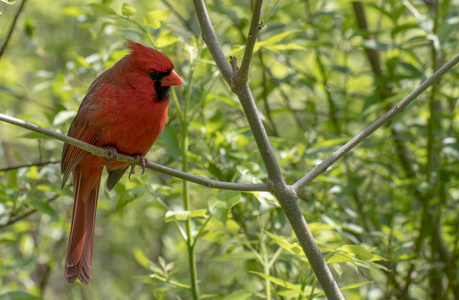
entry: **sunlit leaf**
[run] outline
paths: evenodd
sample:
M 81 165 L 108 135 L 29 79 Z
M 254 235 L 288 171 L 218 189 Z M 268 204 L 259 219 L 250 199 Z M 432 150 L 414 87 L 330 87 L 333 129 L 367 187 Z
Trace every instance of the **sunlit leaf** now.
M 12 291 L 0 295 L 0 299 L 3 300 L 41 300 L 42 298 L 28 294 L 28 293 L 20 291 Z
M 216 256 L 212 258 L 212 261 L 222 262 L 226 262 L 242 260 L 249 260 L 257 258 L 253 252 L 231 252 L 233 253 L 229 253 Z
M 149 259 L 145 256 L 144 251 L 140 248 L 134 248 L 133 252 L 134 256 L 138 263 L 144 267 L 145 268 L 149 268 Z
M 364 260 L 369 260 L 373 257 L 372 256 L 371 252 L 367 249 L 361 246 L 357 245 L 345 245 L 341 247 L 341 250 L 347 253 L 353 254 L 353 255 L 359 259 Z
M 305 256 L 305 255 L 302 248 L 296 243 L 293 243 L 293 244 L 289 242 L 284 238 L 280 236 L 278 236 L 269 232 L 265 232 L 274 242 L 283 248 L 296 254 L 303 256 Z
M 153 29 L 157 29 L 160 28 L 161 24 L 168 18 L 171 13 L 171 11 L 153 10 L 148 12 L 143 16 L 143 23 L 145 26 L 149 26 L 155 28 Z
M 125 3 L 123 3 L 121 10 L 121 14 L 128 17 L 132 16 L 136 14 L 136 9 L 133 7 Z
M 356 288 L 362 286 L 366 284 L 372 283 L 375 281 L 364 281 L 366 282 L 361 282 L 349 285 L 342 287 L 340 287 L 340 290 L 346 290 Z M 326 293 L 322 292 L 314 296 L 318 297 L 321 296 L 325 294 Z
M 31 199 L 33 200 L 29 200 L 28 203 L 31 207 L 42 213 L 44 213 L 48 215 L 55 221 L 59 220 L 58 219 L 58 215 L 57 213 L 51 205 L 45 202 L 39 200 Z
M 165 278 L 162 276 L 158 274 L 152 274 L 147 277 L 151 278 L 156 279 L 176 286 L 179 287 L 187 289 L 191 289 L 191 286 L 185 284 L 172 280 Z
M 89 4 L 89 5 L 93 10 L 96 14 L 107 15 L 117 15 L 115 11 L 107 5 L 99 3 L 91 3 L 93 4 Z
M 200 210 L 188 211 L 170 211 L 166 212 L 164 220 L 166 221 L 164 222 L 170 222 L 175 220 L 180 221 L 187 220 L 190 218 L 194 218 L 194 217 L 198 218 L 202 218 L 206 217 L 207 210 L 205 209 L 198 209 Z
M 247 290 L 238 290 L 222 298 L 222 300 L 242 300 L 253 299 L 253 298 L 255 295 L 255 293 L 251 291 Z
M 53 125 L 58 125 L 62 124 L 67 121 L 72 119 L 76 116 L 77 112 L 75 111 L 60 111 L 55 117 L 53 121 Z
M 301 295 L 303 295 L 303 293 L 300 287 L 299 286 L 282 279 L 272 276 L 257 272 L 251 271 L 250 272 L 250 273 L 255 274 L 263 278 L 267 279 L 272 282 L 278 285 L 283 287 L 294 291 Z
M 216 219 L 225 222 L 228 218 L 228 214 L 229 210 L 241 200 L 241 196 L 240 192 L 232 191 L 221 191 L 211 196 L 208 202 L 209 210 Z

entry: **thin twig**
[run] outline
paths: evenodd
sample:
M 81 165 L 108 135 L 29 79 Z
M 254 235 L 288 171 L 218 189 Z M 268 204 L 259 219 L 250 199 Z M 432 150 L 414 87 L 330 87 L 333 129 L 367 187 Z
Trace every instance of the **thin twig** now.
M 219 69 L 220 69 L 225 80 L 230 84 L 233 74 L 233 72 L 219 44 L 217 36 L 211 23 L 205 5 L 204 0 L 193 0 L 196 12 L 197 17 L 202 31 L 202 35 L 203 39 L 207 45 L 215 45 L 212 47 L 208 47 Z
M 235 183 L 218 181 L 183 172 L 154 163 L 148 162 L 145 166 L 146 168 L 186 180 L 209 187 L 219 189 L 224 189 L 242 191 L 268 191 L 269 187 L 266 183 L 254 184 Z M 49 130 L 34 124 L 5 115 L 0 113 L 0 121 L 2 121 L 28 129 L 56 139 L 77 147 L 82 149 L 94 155 L 102 157 L 109 157 L 109 150 L 95 146 L 65 135 Z M 119 153 L 117 161 L 120 161 L 140 166 L 140 161 L 131 156 Z
M 0 229 L 10 226 L 19 221 L 29 216 L 37 211 L 36 209 L 33 209 L 21 215 L 14 218 L 10 219 L 7 223 L 0 225 Z M 50 203 L 56 199 L 57 199 L 58 195 L 55 195 L 55 196 L 49 199 L 46 203 Z
M 249 69 L 255 45 L 258 35 L 260 23 L 261 7 L 262 9 L 263 0 L 256 0 L 254 5 L 252 18 L 249 30 L 249 32 L 245 49 L 243 59 L 241 63 L 241 67 L 235 75 L 235 79 L 242 82 L 247 82 Z
M 23 0 L 17 11 L 15 15 L 12 23 L 6 37 L 4 42 L 1 48 L 0 49 L 0 60 L 5 50 L 9 42 L 15 27 L 20 14 L 23 10 L 24 5 L 27 0 Z
M 356 146 L 377 129 L 383 125 L 388 121 L 400 113 L 423 92 L 444 74 L 457 64 L 459 61 L 459 53 L 449 61 L 430 77 L 426 80 L 417 88 L 390 110 L 369 126 L 353 138 L 323 162 L 318 165 L 302 178 L 292 185 L 293 189 L 297 191 L 305 186 L 315 178 L 324 172 L 334 163 Z
M 18 169 L 23 168 L 29 168 L 35 166 L 43 166 L 51 164 L 57 164 L 61 162 L 59 161 L 47 161 L 45 162 L 41 162 L 28 164 L 20 165 L 12 167 L 8 167 L 6 168 L 0 169 L 0 172 L 9 171 Z
M 279 133 L 273 119 L 272 112 L 268 102 L 268 85 L 269 81 L 268 74 L 268 67 L 265 65 L 263 57 L 263 52 L 261 48 L 258 53 L 260 62 L 263 72 L 262 71 L 263 76 L 262 85 L 263 89 L 262 92 L 262 96 L 266 112 L 266 115 L 269 122 L 270 126 L 272 129 L 272 134 L 277 137 L 279 137 Z
M 162 1 L 177 17 L 184 27 L 186 27 L 193 35 L 197 36 L 198 34 L 196 31 L 188 21 L 178 13 L 178 12 L 172 5 L 168 0 L 162 0 Z M 194 14 L 192 13 L 194 12 L 190 12 L 190 15 Z

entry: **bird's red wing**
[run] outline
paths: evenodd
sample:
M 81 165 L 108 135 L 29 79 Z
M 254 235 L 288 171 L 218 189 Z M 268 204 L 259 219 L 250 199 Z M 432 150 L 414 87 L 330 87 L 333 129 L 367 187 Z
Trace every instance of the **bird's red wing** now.
M 71 173 L 80 161 L 88 152 L 80 148 L 70 145 L 66 143 L 63 148 L 61 166 L 61 171 L 63 174 L 62 187 L 64 186 L 69 177 Z M 78 115 L 70 127 L 68 135 L 77 139 L 85 142 L 91 144 L 95 144 L 100 135 L 101 131 L 100 128 L 90 127 L 83 122 L 78 122 Z

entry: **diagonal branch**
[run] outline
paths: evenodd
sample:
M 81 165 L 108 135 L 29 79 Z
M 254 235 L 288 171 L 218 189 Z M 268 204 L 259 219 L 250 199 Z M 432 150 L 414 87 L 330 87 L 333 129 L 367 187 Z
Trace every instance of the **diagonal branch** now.
M 36 209 L 32 209 L 23 214 L 10 219 L 7 223 L 3 224 L 0 225 L 0 229 L 10 226 L 23 219 L 33 214 L 38 211 Z M 55 195 L 55 196 L 49 199 L 46 203 L 50 203 L 58 198 L 58 195 Z
M 257 41 L 258 34 L 260 27 L 259 22 L 260 24 L 261 7 L 262 9 L 263 0 L 256 0 L 254 5 L 252 18 L 249 30 L 249 32 L 245 49 L 243 59 L 241 63 L 241 67 L 235 75 L 235 79 L 242 82 L 247 82 L 248 78 L 248 73 L 253 53 L 256 41 Z
M 28 0 L 23 0 L 21 4 L 18 9 L 17 13 L 15 15 L 12 23 L 10 27 L 4 42 L 1 48 L 0 49 L 0 58 L 1 58 L 9 42 L 15 27 L 19 16 L 23 10 L 25 3 Z
M 326 295 L 330 299 L 344 299 L 339 288 L 322 256 L 318 247 L 297 203 L 298 197 L 293 189 L 286 184 L 283 177 L 267 135 L 260 118 L 250 89 L 247 80 L 247 76 L 242 75 L 242 80 L 237 76 L 238 70 L 235 57 L 231 58 L 230 62 L 233 69 L 233 76 L 228 78 L 221 66 L 227 67 L 228 64 L 225 58 L 218 54 L 223 54 L 208 16 L 203 0 L 193 0 L 195 8 L 203 33 L 203 38 L 207 45 L 213 57 L 226 79 L 230 84 L 232 90 L 238 97 L 242 105 L 268 174 L 268 183 L 272 188 L 272 192 L 276 197 L 281 205 L 297 237 L 299 242 L 307 257 L 313 270 L 317 277 Z M 258 33 L 258 27 L 259 17 L 262 1 L 256 0 L 256 2 L 252 18 L 251 29 L 256 27 L 255 31 L 251 31 L 247 40 L 243 63 L 243 71 L 248 70 L 253 52 L 254 43 L 256 39 L 254 33 Z
M 243 191 L 268 191 L 269 187 L 266 183 L 254 184 L 233 183 L 229 182 L 218 181 L 183 172 L 154 163 L 148 162 L 145 166 L 146 168 L 196 183 L 202 185 L 213 188 Z M 94 155 L 102 157 L 109 157 L 109 152 L 107 149 L 101 148 L 95 146 L 65 135 L 52 131 L 31 123 L 5 115 L 0 113 L 0 121 L 2 121 L 28 129 L 36 132 L 59 140 L 82 149 Z M 140 161 L 131 156 L 120 153 L 117 160 L 120 161 L 135 165 L 140 165 Z
M 226 58 L 219 44 L 217 36 L 210 21 L 205 5 L 204 0 L 193 0 L 198 20 L 202 31 L 202 35 L 203 39 L 207 45 L 215 45 L 212 47 L 208 47 L 219 69 L 220 69 L 225 80 L 230 84 L 233 74 L 231 67 Z
M 426 80 L 399 103 L 352 139 L 324 161 L 318 165 L 302 178 L 292 185 L 293 188 L 296 192 L 306 185 L 322 173 L 326 171 L 328 167 L 329 167 L 366 138 L 385 123 L 400 113 L 423 92 L 442 76 L 459 62 L 459 53 L 449 61 L 430 77 Z

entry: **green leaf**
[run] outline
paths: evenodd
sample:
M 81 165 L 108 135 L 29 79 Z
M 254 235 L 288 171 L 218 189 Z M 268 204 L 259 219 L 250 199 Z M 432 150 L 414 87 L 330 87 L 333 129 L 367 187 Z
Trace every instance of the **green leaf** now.
M 119 198 L 117 202 L 117 209 L 120 216 L 122 215 L 124 207 L 128 204 L 136 199 L 136 196 L 132 194 L 127 191 L 122 191 L 124 192 L 119 193 Z M 114 188 L 117 188 L 122 189 L 120 188 L 124 186 L 119 184 Z
M 164 143 L 164 147 L 166 148 L 167 154 L 169 156 L 173 159 L 177 159 L 182 156 L 181 155 L 181 151 L 179 145 L 178 136 L 176 128 L 172 126 L 166 126 L 163 130 L 160 137 L 162 142 Z
M 209 210 L 216 219 L 225 223 L 228 218 L 228 213 L 231 208 L 235 205 L 240 202 L 241 198 L 240 192 L 234 191 L 219 191 L 218 193 L 211 196 L 209 200 Z
M 280 51 L 291 50 L 302 50 L 306 51 L 307 49 L 303 46 L 302 45 L 289 43 L 290 44 L 281 44 L 266 46 L 264 47 L 267 49 L 274 52 Z
M 362 282 L 353 284 L 346 286 L 340 288 L 340 290 L 346 290 L 356 288 L 362 286 L 366 284 L 372 283 L 375 281 L 364 281 L 366 282 Z M 316 297 L 320 297 L 319 296 L 325 295 L 324 291 L 314 296 Z
M 308 226 L 313 235 L 314 235 L 322 231 L 330 230 L 335 228 L 337 227 L 329 224 L 315 223 L 309 223 Z
M 206 212 L 207 214 L 207 210 L 205 209 L 197 209 L 199 210 L 195 210 L 191 211 L 190 217 L 193 218 L 199 218 L 197 217 L 205 218 L 207 217 Z
M 367 249 L 361 246 L 357 245 L 345 245 L 340 249 L 344 252 L 352 254 L 357 258 L 363 260 L 370 260 L 373 256 L 371 252 Z
M 205 218 L 206 216 L 207 210 L 205 209 L 198 209 L 200 210 L 188 211 L 167 211 L 164 218 L 165 222 L 169 222 L 177 220 L 178 221 L 182 221 L 187 220 L 190 218 L 199 218 L 197 217 Z
M 145 26 L 149 26 L 155 29 L 156 29 L 160 28 L 161 24 L 168 18 L 171 13 L 171 11 L 152 10 L 152 11 L 147 12 L 143 17 L 143 23 Z
M 171 45 L 176 43 L 179 40 L 174 36 L 173 31 L 161 30 L 160 34 L 157 38 L 155 42 L 155 46 L 159 48 L 163 48 Z
M 266 40 L 265 41 L 257 42 L 254 47 L 254 52 L 255 54 L 262 46 L 273 51 L 286 50 L 306 50 L 305 46 L 294 44 L 277 44 L 285 38 L 290 35 L 294 33 L 299 32 L 299 30 L 290 30 L 273 36 Z M 242 55 L 244 50 L 243 46 L 233 50 L 232 55 L 237 57 Z
M 17 169 L 14 169 L 7 172 L 8 176 L 8 187 L 12 189 L 12 190 L 16 190 L 17 188 Z
M 11 5 L 16 3 L 16 0 L 1 0 L 1 1 Z
M 285 38 L 286 37 L 294 33 L 299 32 L 299 30 L 292 30 L 284 32 L 283 32 L 272 37 L 264 41 L 257 43 L 260 47 L 263 46 L 273 45 L 279 42 Z
M 411 29 L 419 28 L 419 26 L 417 22 L 408 22 L 401 25 L 397 26 L 392 29 L 391 34 L 393 38 L 398 34 L 402 32 L 404 32 Z
M 299 286 L 279 278 L 261 273 L 252 271 L 250 271 L 250 273 L 255 274 L 276 284 L 283 287 L 294 291 L 301 295 L 303 295 L 303 293 Z
M 303 250 L 297 243 L 293 243 L 293 244 L 287 241 L 284 237 L 278 236 L 269 232 L 265 231 L 266 234 L 277 244 L 281 247 L 289 251 L 294 253 L 305 257 L 304 251 Z
M 240 229 L 241 228 L 239 224 L 235 221 L 231 219 L 230 219 L 226 221 L 225 225 L 228 230 L 232 233 L 237 233 Z
M 76 116 L 77 112 L 72 110 L 73 111 L 61 111 L 55 115 L 53 122 L 53 125 L 58 125 L 62 124 L 68 120 L 72 119 Z
M 358 261 L 350 255 L 342 253 L 335 253 L 332 257 L 327 260 L 327 264 L 340 263 L 355 261 Z
M 224 254 L 216 256 L 211 259 L 212 261 L 223 262 L 228 262 L 242 260 L 248 260 L 255 259 L 256 257 L 254 253 L 246 251 L 247 252 L 236 252 Z
M 228 210 L 227 205 L 225 202 L 221 201 L 217 198 L 211 198 L 209 201 L 209 210 L 214 217 L 218 220 L 224 222 L 228 219 L 228 215 L 229 209 Z
M 136 9 L 129 5 L 125 3 L 123 3 L 121 10 L 121 14 L 124 16 L 128 17 L 132 16 L 136 14 Z
M 0 299 L 3 300 L 41 300 L 42 298 L 28 294 L 28 293 L 20 291 L 11 291 L 13 292 L 8 292 L 4 294 L 0 295 Z
M 133 251 L 134 256 L 138 263 L 144 267 L 145 268 L 149 269 L 149 260 L 145 255 L 141 248 L 135 248 Z
M 153 278 L 176 286 L 179 287 L 187 289 L 191 289 L 191 286 L 174 281 L 170 280 L 169 279 L 162 276 L 158 274 L 155 273 L 148 276 L 149 278 Z M 138 276 L 141 277 L 145 277 L 143 276 Z
M 184 221 L 182 220 L 187 220 L 190 216 L 190 211 L 186 211 L 182 210 L 184 211 L 167 211 L 164 218 L 165 222 L 171 222 L 175 220 Z
M 255 295 L 255 293 L 251 291 L 245 290 L 238 290 L 234 292 L 223 298 L 222 300 L 242 300 L 253 299 L 253 298 Z
M 28 133 L 27 133 L 21 136 L 24 138 L 35 139 L 52 139 L 51 137 L 35 132 L 30 132 Z
M 321 142 L 319 142 L 313 145 L 313 148 L 320 147 L 328 147 L 333 146 L 340 145 L 344 144 L 350 140 L 350 138 L 339 138 L 337 139 L 328 139 Z
M 85 14 L 79 7 L 73 6 L 68 6 L 63 9 L 63 14 L 68 16 L 77 17 Z
M 99 3 L 91 3 L 93 4 L 89 4 L 89 5 L 95 13 L 103 15 L 117 15 L 117 13 L 111 8 L 107 5 Z
M 58 219 L 58 215 L 56 211 L 47 203 L 42 201 L 33 199 L 28 201 L 29 206 L 30 206 L 40 212 L 44 213 L 48 215 L 55 221 L 59 220 Z

